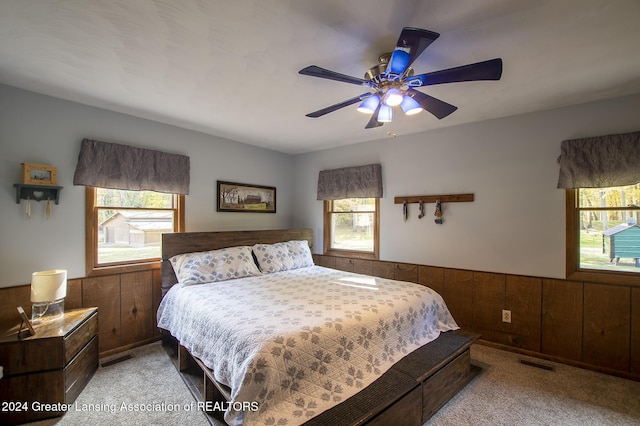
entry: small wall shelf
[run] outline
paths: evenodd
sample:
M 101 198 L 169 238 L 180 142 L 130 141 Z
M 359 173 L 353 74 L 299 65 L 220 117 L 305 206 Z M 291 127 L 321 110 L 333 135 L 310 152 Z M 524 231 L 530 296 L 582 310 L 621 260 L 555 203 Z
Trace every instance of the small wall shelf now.
M 19 204 L 21 199 L 27 200 L 27 199 L 35 201 L 49 200 L 55 202 L 56 206 L 59 202 L 60 192 L 63 187 L 59 186 L 39 185 L 17 184 L 13 184 L 16 189 L 16 203 Z
M 411 196 L 398 196 L 394 198 L 394 204 L 402 204 L 406 201 L 408 203 L 420 203 L 421 201 L 424 203 L 434 203 L 438 201 L 438 199 L 441 203 L 460 202 L 470 202 L 474 201 L 474 193 L 468 194 L 453 194 L 433 195 Z

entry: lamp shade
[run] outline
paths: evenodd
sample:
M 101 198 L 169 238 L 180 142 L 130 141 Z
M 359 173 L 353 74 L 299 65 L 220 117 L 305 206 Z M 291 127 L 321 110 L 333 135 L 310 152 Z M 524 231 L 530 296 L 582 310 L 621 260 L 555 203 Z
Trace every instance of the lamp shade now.
M 48 271 L 35 272 L 32 274 L 31 285 L 31 302 L 35 303 L 55 301 L 66 297 L 67 283 L 67 270 L 46 270 Z
M 418 113 L 422 111 L 423 109 L 421 105 L 411 97 L 405 95 L 402 102 L 400 106 L 402 108 L 406 115 L 413 115 Z
M 360 112 L 371 114 L 376 110 L 380 101 L 380 97 L 377 95 L 372 95 L 364 100 L 360 106 L 356 109 Z
M 381 104 L 380 107 L 377 118 L 377 121 L 384 123 L 387 122 L 391 122 L 393 117 L 393 110 L 391 106 L 385 104 Z

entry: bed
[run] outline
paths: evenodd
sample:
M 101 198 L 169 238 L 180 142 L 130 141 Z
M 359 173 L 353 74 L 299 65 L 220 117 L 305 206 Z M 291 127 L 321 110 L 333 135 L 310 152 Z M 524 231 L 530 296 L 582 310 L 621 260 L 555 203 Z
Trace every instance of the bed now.
M 470 363 L 469 347 L 477 337 L 461 333 L 440 296 L 426 286 L 345 272 L 314 265 L 310 250 L 312 230 L 280 230 L 164 234 L 162 271 L 163 297 L 158 310 L 158 326 L 176 342 L 177 366 L 182 371 L 198 370 L 202 383 L 194 394 L 218 422 L 232 425 L 301 424 L 385 424 L 392 418 L 396 424 L 421 424 L 474 377 L 478 369 Z

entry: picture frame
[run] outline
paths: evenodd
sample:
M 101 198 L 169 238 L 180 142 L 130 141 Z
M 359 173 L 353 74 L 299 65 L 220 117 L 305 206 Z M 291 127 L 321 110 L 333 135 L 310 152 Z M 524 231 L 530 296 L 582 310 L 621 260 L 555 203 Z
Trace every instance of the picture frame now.
M 22 330 L 22 325 L 24 324 L 28 327 L 27 332 L 32 336 L 36 334 L 35 330 L 31 323 L 22 306 L 17 306 L 17 311 L 20 316 L 22 324 L 21 325 L 19 331 L 18 329 L 18 334 L 23 331 Z
M 217 200 L 216 211 L 221 212 L 272 213 L 276 213 L 276 188 L 274 187 L 223 181 L 217 181 Z
M 39 185 L 56 186 L 57 182 L 57 171 L 55 167 L 29 163 L 21 163 L 22 171 L 22 184 L 29 185 Z

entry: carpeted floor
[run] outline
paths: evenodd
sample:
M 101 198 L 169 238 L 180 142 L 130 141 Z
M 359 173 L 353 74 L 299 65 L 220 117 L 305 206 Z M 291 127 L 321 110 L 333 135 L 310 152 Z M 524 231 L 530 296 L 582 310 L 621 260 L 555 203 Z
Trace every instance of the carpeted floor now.
M 591 371 L 529 357 L 476 344 L 472 348 L 472 360 L 483 368 L 483 372 L 424 425 L 432 426 L 487 425 L 608 425 L 614 426 L 629 425 L 640 425 L 640 383 Z M 554 368 L 550 371 L 522 364 L 520 360 L 530 361 Z
M 426 426 L 493 425 L 640 425 L 640 383 L 546 361 L 539 360 L 475 344 L 472 348 L 472 360 L 483 368 L 483 372 L 427 422 Z M 77 410 L 71 410 L 60 419 L 31 423 L 38 426 L 59 424 L 60 425 L 208 425 L 205 415 L 198 410 L 191 395 L 160 344 L 155 343 L 132 350 L 133 358 L 107 367 L 101 367 L 76 401 Z M 553 367 L 554 372 L 522 364 L 521 358 Z M 102 411 L 89 411 L 90 406 Z

